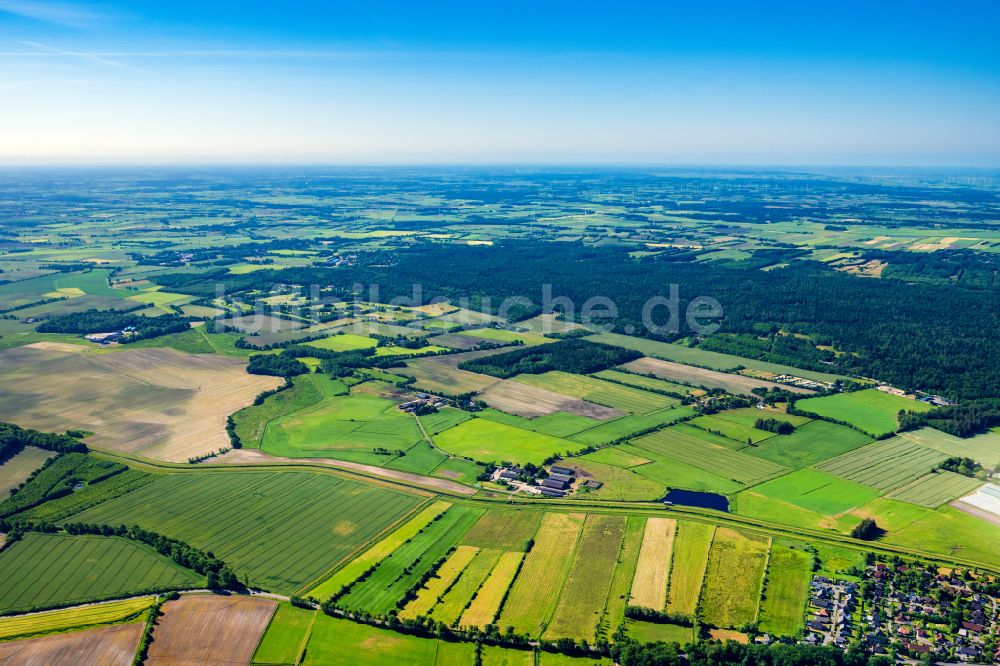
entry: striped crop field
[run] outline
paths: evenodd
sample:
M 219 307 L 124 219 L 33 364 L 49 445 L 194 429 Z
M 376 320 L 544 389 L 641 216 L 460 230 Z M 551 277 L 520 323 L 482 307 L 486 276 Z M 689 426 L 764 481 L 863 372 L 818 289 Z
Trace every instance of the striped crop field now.
M 624 620 L 624 613 L 637 566 L 645 529 L 645 519 L 638 516 L 630 516 L 627 520 L 617 564 L 605 607 L 603 619 L 597 637 L 607 639 L 614 635 Z
M 137 525 L 181 540 L 215 554 L 230 564 L 238 575 L 267 590 L 290 594 L 312 581 L 416 507 L 422 499 L 414 495 L 350 481 L 330 475 L 298 471 L 261 472 L 231 471 L 227 472 L 164 474 L 150 484 L 73 516 L 73 522 Z
M 868 486 L 884 493 L 897 489 L 926 474 L 948 457 L 945 453 L 923 446 L 903 437 L 895 437 L 890 439 L 873 443 L 818 464 L 817 468 L 836 476 Z
M 712 546 L 702 595 L 699 605 L 706 622 L 721 628 L 737 628 L 757 621 L 763 581 L 771 543 L 768 538 L 743 533 L 727 528 L 718 528 Z
M 476 593 L 468 607 L 461 615 L 460 626 L 465 627 L 483 627 L 488 624 L 494 623 L 502 604 L 524 558 L 524 552 L 513 551 L 502 554 L 497 564 Z
M 544 634 L 548 638 L 579 638 L 593 641 L 601 618 L 612 581 L 627 520 L 624 516 L 590 514 L 587 518 L 582 531 L 572 567 L 560 595 L 558 604 Z
M 715 531 L 715 526 L 702 523 L 679 522 L 673 548 L 673 561 L 670 577 L 667 610 L 672 613 L 678 613 L 694 617 L 697 607 Z
M 0 611 L 34 610 L 41 608 L 78 604 L 158 589 L 176 589 L 204 585 L 204 578 L 164 557 L 146 545 L 120 537 L 74 536 L 31 532 L 0 552 Z
M 971 493 L 983 484 L 982 480 L 968 477 L 948 471 L 941 470 L 929 473 L 889 493 L 887 497 L 931 508 L 936 508 L 947 502 Z
M 539 528 L 534 547 L 528 554 L 501 612 L 499 621 L 502 626 L 513 626 L 516 633 L 538 636 L 545 628 L 556 605 L 565 580 L 569 572 L 576 546 L 586 518 L 585 514 L 555 513 L 546 513 Z
M 479 549 L 472 561 L 466 566 L 461 575 L 441 597 L 430 614 L 434 619 L 450 625 L 457 621 L 483 583 L 498 564 L 504 552 L 494 549 Z M 468 548 L 466 545 L 458 548 Z
M 345 608 L 375 613 L 385 613 L 394 608 L 399 600 L 442 558 L 446 558 L 449 551 L 482 513 L 482 509 L 454 506 L 377 564 L 369 577 L 355 583 L 339 603 Z
M 753 485 L 787 472 L 787 468 L 769 461 L 753 457 L 707 441 L 684 432 L 670 427 L 632 441 L 633 445 L 677 460 L 746 485 Z
M 117 623 L 136 617 L 154 604 L 155 596 L 146 596 L 103 603 L 19 616 L 13 616 L 0 618 L 0 640 L 35 635 L 99 625 Z
M 428 614 L 444 594 L 459 578 L 467 567 L 479 553 L 479 548 L 464 545 L 456 548 L 431 579 L 417 592 L 417 596 L 405 606 L 399 614 L 400 618 L 409 619 Z
M 336 593 L 344 586 L 354 581 L 363 573 L 389 555 L 405 542 L 413 537 L 428 524 L 452 505 L 448 502 L 438 501 L 425 508 L 412 518 L 359 556 L 353 559 L 331 577 L 309 592 L 309 595 L 324 600 Z
M 671 557 L 677 525 L 676 520 L 665 518 L 648 518 L 646 524 L 644 535 L 630 594 L 630 604 L 660 611 L 666 606 L 667 589 L 671 565 Z

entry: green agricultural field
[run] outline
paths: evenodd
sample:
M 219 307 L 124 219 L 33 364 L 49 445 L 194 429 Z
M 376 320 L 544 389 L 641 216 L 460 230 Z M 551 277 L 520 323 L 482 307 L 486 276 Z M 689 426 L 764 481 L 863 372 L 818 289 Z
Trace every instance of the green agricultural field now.
M 543 514 L 541 511 L 528 509 L 498 509 L 488 511 L 473 525 L 463 539 L 463 543 L 474 546 L 507 550 L 525 550 L 528 542 L 534 537 Z
M 788 435 L 779 435 L 765 440 L 752 447 L 748 447 L 741 452 L 794 469 L 800 469 L 861 447 L 872 442 L 872 438 L 849 427 L 824 421 L 816 420 L 797 427 L 794 432 Z
M 487 408 L 476 413 L 477 417 L 557 437 L 566 437 L 599 425 L 604 422 L 584 416 L 560 411 L 533 418 L 528 418 L 511 414 L 492 408 Z
M 725 410 L 713 415 L 717 418 L 749 427 L 753 427 L 758 419 L 775 419 L 787 422 L 798 428 L 811 422 L 811 418 L 798 415 L 788 414 L 782 410 L 773 408 L 758 409 L 754 407 L 741 408 Z
M 897 415 L 899 411 L 925 412 L 932 408 L 926 403 L 902 397 L 874 389 L 867 389 L 859 391 L 837 394 L 816 398 L 811 398 L 795 401 L 796 409 L 808 413 L 812 413 L 832 420 L 845 422 L 874 437 L 879 437 L 893 432 L 898 428 Z
M 809 585 L 812 575 L 812 554 L 782 543 L 775 543 L 772 548 L 767 568 L 764 598 L 761 606 L 760 627 L 762 631 L 781 636 L 797 636 L 804 626 L 804 612 L 809 593 Z
M 458 621 L 475 594 L 479 591 L 482 584 L 499 563 L 503 551 L 495 549 L 480 549 L 462 572 L 461 575 L 440 599 L 430 614 L 435 620 L 451 625 Z
M 397 450 L 406 450 L 423 441 L 423 437 L 413 416 L 397 409 L 393 400 L 357 391 L 359 386 L 348 395 L 332 395 L 323 398 L 320 402 L 268 422 L 261 441 L 261 449 L 275 455 L 290 457 L 328 457 L 380 465 L 384 465 L 394 458 Z M 376 448 L 387 450 L 389 453 L 375 453 Z M 440 456 L 436 456 L 434 464 L 440 461 Z
M 450 407 L 446 407 L 431 414 L 420 416 L 419 418 L 425 429 L 432 437 L 448 429 L 458 425 L 473 417 L 469 412 Z
M 586 514 L 546 513 L 536 536 L 534 547 L 528 554 L 500 614 L 499 621 L 500 627 L 513 626 L 516 632 L 538 636 L 544 631 L 556 606 L 565 580 L 569 573 L 579 537 L 585 522 Z
M 628 637 L 640 642 L 648 643 L 663 642 L 674 642 L 685 645 L 694 639 L 692 627 L 672 624 L 664 624 L 627 620 L 625 629 Z
M 388 664 L 395 666 L 453 666 L 475 663 L 475 644 L 470 642 L 450 642 L 438 639 L 417 637 L 329 616 L 319 613 L 315 619 L 302 662 L 302 666 L 357 666 L 361 655 L 365 663 Z M 535 656 L 533 651 L 484 646 L 482 650 L 482 662 L 484 666 L 535 666 Z M 610 661 L 570 657 L 559 654 L 542 653 L 539 657 L 540 666 L 610 666 Z
M 566 438 L 585 446 L 598 446 L 610 443 L 633 434 L 645 431 L 651 428 L 677 422 L 694 414 L 694 409 L 688 406 L 680 406 L 655 411 L 648 414 L 627 416 L 615 419 L 571 435 Z
M 545 458 L 577 448 L 573 443 L 566 440 L 485 419 L 474 418 L 442 432 L 434 437 L 435 444 L 440 448 L 454 455 L 471 458 L 483 462 L 498 462 L 505 461 L 540 464 Z
M 710 442 L 672 426 L 632 441 L 632 445 L 670 459 L 678 460 L 724 478 L 743 484 L 750 485 L 764 481 L 784 473 L 788 469 L 771 462 L 750 456 Z
M 484 466 L 461 458 L 447 458 L 435 467 L 430 473 L 432 476 L 456 481 L 468 485 L 475 483 L 484 470 Z
M 667 608 L 669 612 L 693 616 L 697 608 L 716 527 L 708 524 L 680 521 L 674 541 L 672 565 L 669 582 Z
M 133 595 L 154 590 L 181 589 L 205 584 L 203 577 L 175 563 L 148 546 L 121 537 L 72 536 L 61 534 L 41 534 L 32 532 L 0 552 L 0 612 L 23 611 L 85 603 L 109 598 Z
M 562 590 L 554 613 L 543 635 L 551 639 L 565 637 L 594 640 L 596 627 L 601 619 L 612 581 L 625 529 L 626 517 L 620 516 L 589 514 L 579 540 L 573 564 Z
M 342 479 L 331 475 L 297 471 L 259 472 L 235 471 L 164 475 L 136 490 L 73 516 L 73 522 L 137 525 L 187 542 L 199 548 L 211 551 L 231 565 L 240 577 L 247 575 L 251 582 L 271 591 L 291 593 L 313 580 L 417 506 L 421 500 L 413 495 Z
M 370 576 L 362 581 L 355 582 L 348 593 L 337 602 L 345 608 L 373 613 L 385 613 L 396 607 L 396 603 L 413 587 L 424 573 L 430 570 L 455 545 L 482 514 L 484 510 L 455 505 L 379 562 Z
M 500 342 L 511 342 L 520 341 L 526 346 L 530 346 L 554 342 L 554 339 L 545 337 L 541 335 L 529 332 L 521 332 L 492 328 L 480 328 L 468 330 L 459 331 L 457 335 L 462 335 L 485 339 Z
M 679 457 L 675 457 L 661 451 L 655 451 L 631 445 L 619 445 L 615 447 L 629 454 L 651 458 L 653 462 L 637 466 L 628 470 L 653 481 L 665 488 L 680 488 L 692 490 L 727 494 L 736 492 L 746 487 L 743 483 L 722 476 L 723 471 L 717 474 L 683 461 Z
M 232 415 L 237 435 L 245 447 L 255 448 L 259 447 L 267 425 L 276 419 L 317 404 L 326 397 L 347 394 L 348 388 L 341 380 L 335 380 L 324 374 L 306 374 L 293 379 L 293 387 L 266 398 L 263 404 L 246 407 Z
M 359 335 L 346 333 L 304 343 L 306 345 L 331 351 L 340 352 L 373 348 L 378 344 L 375 339 Z
M 935 471 L 921 477 L 891 492 L 887 496 L 893 499 L 909 502 L 930 508 L 936 508 L 945 503 L 971 493 L 983 484 L 982 480 L 968 477 L 948 471 Z
M 647 414 L 654 411 L 677 405 L 679 401 L 673 398 L 650 392 L 601 380 L 590 376 L 578 375 L 560 371 L 551 371 L 542 374 L 534 375 L 519 375 L 513 378 L 516 382 L 533 386 L 634 414 Z
M 753 494 L 788 503 L 822 515 L 836 515 L 862 505 L 878 497 L 878 492 L 864 485 L 846 480 L 815 469 L 806 468 L 772 480 L 739 494 L 736 501 L 742 512 L 744 495 Z
M 976 516 L 972 516 L 950 506 L 945 506 L 935 511 L 925 511 L 922 515 L 905 526 L 891 531 L 882 539 L 888 543 L 931 552 L 946 556 L 956 556 L 984 563 L 994 569 L 1000 567 L 1000 531 Z M 879 525 L 884 523 L 877 519 Z
M 884 493 L 894 490 L 924 475 L 947 458 L 946 454 L 927 448 L 900 436 L 887 440 L 879 441 L 820 463 L 816 467 L 833 475 L 872 487 Z
M 1000 463 L 1000 430 L 996 430 L 968 438 L 959 438 L 932 428 L 920 428 L 922 429 L 900 433 L 899 436 L 921 445 L 955 457 L 968 457 L 991 469 Z
M 253 656 L 252 664 L 296 664 L 306 642 L 307 637 L 319 611 L 299 608 L 283 602 L 277 608 Z
M 770 544 L 768 538 L 737 532 L 728 528 L 717 528 L 712 545 L 703 592 L 699 605 L 706 622 L 721 628 L 736 628 L 755 622 L 757 618 L 763 580 Z
M 648 458 L 625 451 L 622 447 L 606 447 L 585 455 L 580 458 L 582 460 L 587 460 L 626 469 L 653 462 Z
M 652 340 L 612 333 L 603 333 L 586 338 L 592 341 L 636 350 L 647 356 L 675 362 L 704 367 L 721 371 L 731 371 L 739 367 L 775 374 L 789 374 L 816 381 L 832 383 L 838 379 L 849 379 L 844 376 L 812 371 L 710 351 L 684 345 L 660 342 Z
M 689 421 L 690 425 L 700 428 L 710 433 L 716 434 L 729 439 L 738 444 L 740 448 L 744 448 L 751 444 L 757 444 L 776 435 L 774 433 L 754 428 L 753 426 L 727 420 L 716 415 L 707 415 L 698 417 Z
M 325 601 L 344 586 L 355 581 L 359 576 L 385 558 L 422 530 L 432 521 L 453 505 L 444 501 L 437 501 L 423 509 L 398 528 L 393 531 L 363 553 L 353 558 L 332 576 L 310 591 L 309 595 Z
M 689 395 L 693 393 L 700 393 L 699 389 L 692 388 L 692 387 L 638 374 L 609 369 L 595 373 L 591 376 L 602 379 L 628 385 L 636 388 L 658 392 L 664 391 L 684 395 Z

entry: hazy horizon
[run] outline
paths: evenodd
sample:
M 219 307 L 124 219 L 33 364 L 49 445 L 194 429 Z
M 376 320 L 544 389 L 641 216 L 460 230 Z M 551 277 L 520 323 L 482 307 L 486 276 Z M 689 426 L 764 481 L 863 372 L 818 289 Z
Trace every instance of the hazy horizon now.
M 561 2 L 469 6 L 450 2 L 404 3 L 210 3 L 51 2 L 35 0 L 0 0 L 0 164 L 8 166 L 372 166 L 851 167 L 997 168 L 1000 164 L 1000 8 L 992 2 L 841 4 L 832 7 L 718 2 L 697 6 L 621 2 L 600 7 Z

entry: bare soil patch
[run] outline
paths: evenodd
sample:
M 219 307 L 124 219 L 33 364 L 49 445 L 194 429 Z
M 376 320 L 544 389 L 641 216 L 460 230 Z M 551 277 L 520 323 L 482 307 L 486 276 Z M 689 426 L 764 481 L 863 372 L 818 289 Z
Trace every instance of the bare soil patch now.
M 533 418 L 563 411 L 600 420 L 608 420 L 624 416 L 625 412 L 560 394 L 543 388 L 526 385 L 512 380 L 505 380 L 487 389 L 480 397 L 489 405 L 504 412 L 528 418 Z
M 163 606 L 163 614 L 154 630 L 152 643 L 145 663 L 150 666 L 168 666 L 186 664 L 249 664 L 255 650 L 277 606 L 275 600 L 238 595 L 225 596 L 205 594 L 184 596 Z
M 244 360 L 223 356 L 186 353 L 171 349 L 148 348 L 101 353 L 55 350 L 50 347 L 28 346 L 0 351 L 0 420 L 48 431 L 82 429 L 96 433 L 86 441 L 95 446 L 170 461 L 180 461 L 230 445 L 225 432 L 226 416 L 248 405 L 259 392 L 276 386 L 280 379 L 246 374 Z
M 143 631 L 144 623 L 123 624 L 87 630 L 0 643 L 0 662 L 20 666 L 49 666 L 55 664 L 100 664 L 104 666 L 127 666 L 131 664 Z
M 779 388 L 795 393 L 812 394 L 810 390 L 794 386 L 781 384 L 739 375 L 729 374 L 649 357 L 644 357 L 621 366 L 638 374 L 652 374 L 659 378 L 688 384 L 694 386 L 702 386 L 710 388 L 720 388 L 734 393 L 749 394 L 753 388 L 764 388 L 768 389 Z

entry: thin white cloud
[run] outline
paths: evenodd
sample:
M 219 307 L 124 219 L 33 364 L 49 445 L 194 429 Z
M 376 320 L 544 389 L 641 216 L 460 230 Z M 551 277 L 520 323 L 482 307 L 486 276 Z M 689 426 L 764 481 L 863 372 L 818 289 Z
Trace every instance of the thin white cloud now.
M 23 41 L 22 44 L 54 54 L 62 56 L 81 59 L 111 67 L 129 70 L 137 72 L 146 73 L 146 70 L 124 63 L 104 57 L 90 53 L 65 50 L 31 41 Z
M 12 14 L 21 17 L 69 27 L 84 28 L 91 27 L 103 21 L 106 16 L 84 5 L 58 2 L 46 2 L 34 0 L 0 0 L 0 13 Z

